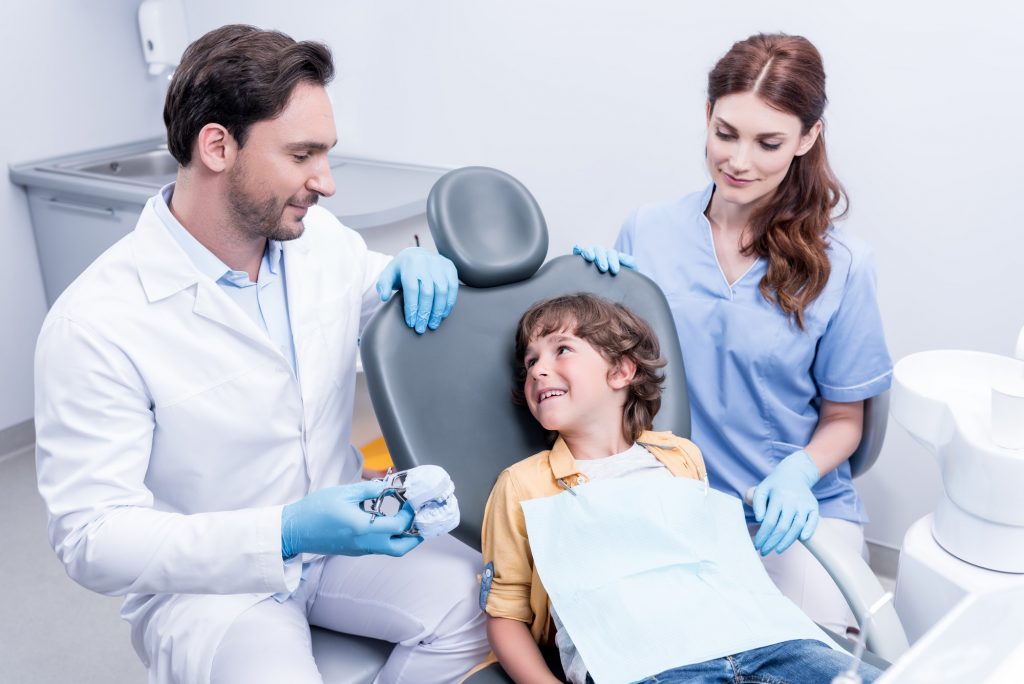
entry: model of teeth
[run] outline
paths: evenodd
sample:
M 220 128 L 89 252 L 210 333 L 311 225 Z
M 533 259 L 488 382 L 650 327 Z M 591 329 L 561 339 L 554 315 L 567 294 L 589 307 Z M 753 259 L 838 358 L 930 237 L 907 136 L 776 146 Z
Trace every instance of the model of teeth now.
M 412 532 L 426 538 L 436 537 L 453 530 L 460 523 L 460 513 L 454 490 L 454 484 L 448 474 L 442 467 L 435 465 L 424 465 L 407 470 L 405 478 L 405 497 L 415 512 Z

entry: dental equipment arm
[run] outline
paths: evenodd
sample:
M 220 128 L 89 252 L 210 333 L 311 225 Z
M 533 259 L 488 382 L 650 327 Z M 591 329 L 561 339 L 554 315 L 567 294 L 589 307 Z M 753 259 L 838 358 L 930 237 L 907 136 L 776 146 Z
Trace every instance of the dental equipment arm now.
M 815 557 L 833 579 L 854 615 L 863 616 L 875 609 L 872 628 L 867 637 L 866 644 L 868 651 L 891 663 L 908 650 L 909 644 L 903 627 L 892 603 L 888 602 L 876 609 L 876 605 L 886 592 L 862 556 L 845 546 L 837 536 L 830 534 L 823 528 L 806 540 L 801 540 L 806 549 Z M 751 503 L 754 493 L 753 487 L 744 496 L 747 503 Z
M 820 531 L 802 543 L 822 565 L 833 579 L 850 607 L 854 615 L 865 616 L 887 593 L 862 557 L 841 543 L 839 539 Z M 874 615 L 871 627 L 867 632 L 866 645 L 868 650 L 886 661 L 893 662 L 909 649 L 909 642 L 891 600 L 878 608 Z
M 856 642 L 855 648 L 852 654 L 853 658 L 847 670 L 832 679 L 831 684 L 862 684 L 863 680 L 858 671 L 863 658 L 867 638 L 874 624 L 874 617 L 884 606 L 892 601 L 893 595 L 890 591 L 886 593 L 869 607 L 866 613 L 860 616 L 858 620 L 861 630 L 859 637 Z

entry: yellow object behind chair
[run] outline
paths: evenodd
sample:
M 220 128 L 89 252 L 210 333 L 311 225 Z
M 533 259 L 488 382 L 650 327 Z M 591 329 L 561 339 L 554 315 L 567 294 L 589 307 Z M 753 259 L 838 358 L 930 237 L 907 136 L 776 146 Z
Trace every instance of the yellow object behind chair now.
M 384 472 L 389 468 L 393 468 L 393 463 L 383 437 L 380 437 L 367 443 L 360 448 L 364 458 L 364 471 Z

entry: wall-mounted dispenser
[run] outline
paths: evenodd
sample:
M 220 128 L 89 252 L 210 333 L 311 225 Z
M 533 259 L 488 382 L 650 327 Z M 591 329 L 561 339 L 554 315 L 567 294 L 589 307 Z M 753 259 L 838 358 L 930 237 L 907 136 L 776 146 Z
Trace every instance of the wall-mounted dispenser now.
M 150 75 L 156 76 L 167 70 L 172 72 L 179 63 L 182 54 L 188 43 L 188 38 L 184 10 L 179 0 L 143 0 L 138 9 L 138 18 L 143 55 L 148 67 Z

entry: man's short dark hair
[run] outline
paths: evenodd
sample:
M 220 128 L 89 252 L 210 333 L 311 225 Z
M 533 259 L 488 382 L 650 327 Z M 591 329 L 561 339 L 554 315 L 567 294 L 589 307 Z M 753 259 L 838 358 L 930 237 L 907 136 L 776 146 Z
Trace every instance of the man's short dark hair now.
M 333 79 L 334 68 L 330 49 L 322 43 L 306 41 L 298 42 L 281 32 L 261 30 L 253 26 L 233 24 L 210 31 L 187 47 L 170 83 L 165 103 L 164 116 L 170 153 L 183 167 L 190 164 L 194 145 L 202 128 L 209 123 L 218 123 L 228 130 L 240 146 L 244 145 L 250 127 L 253 123 L 274 118 L 284 110 L 295 86 L 302 81 L 325 86 Z

